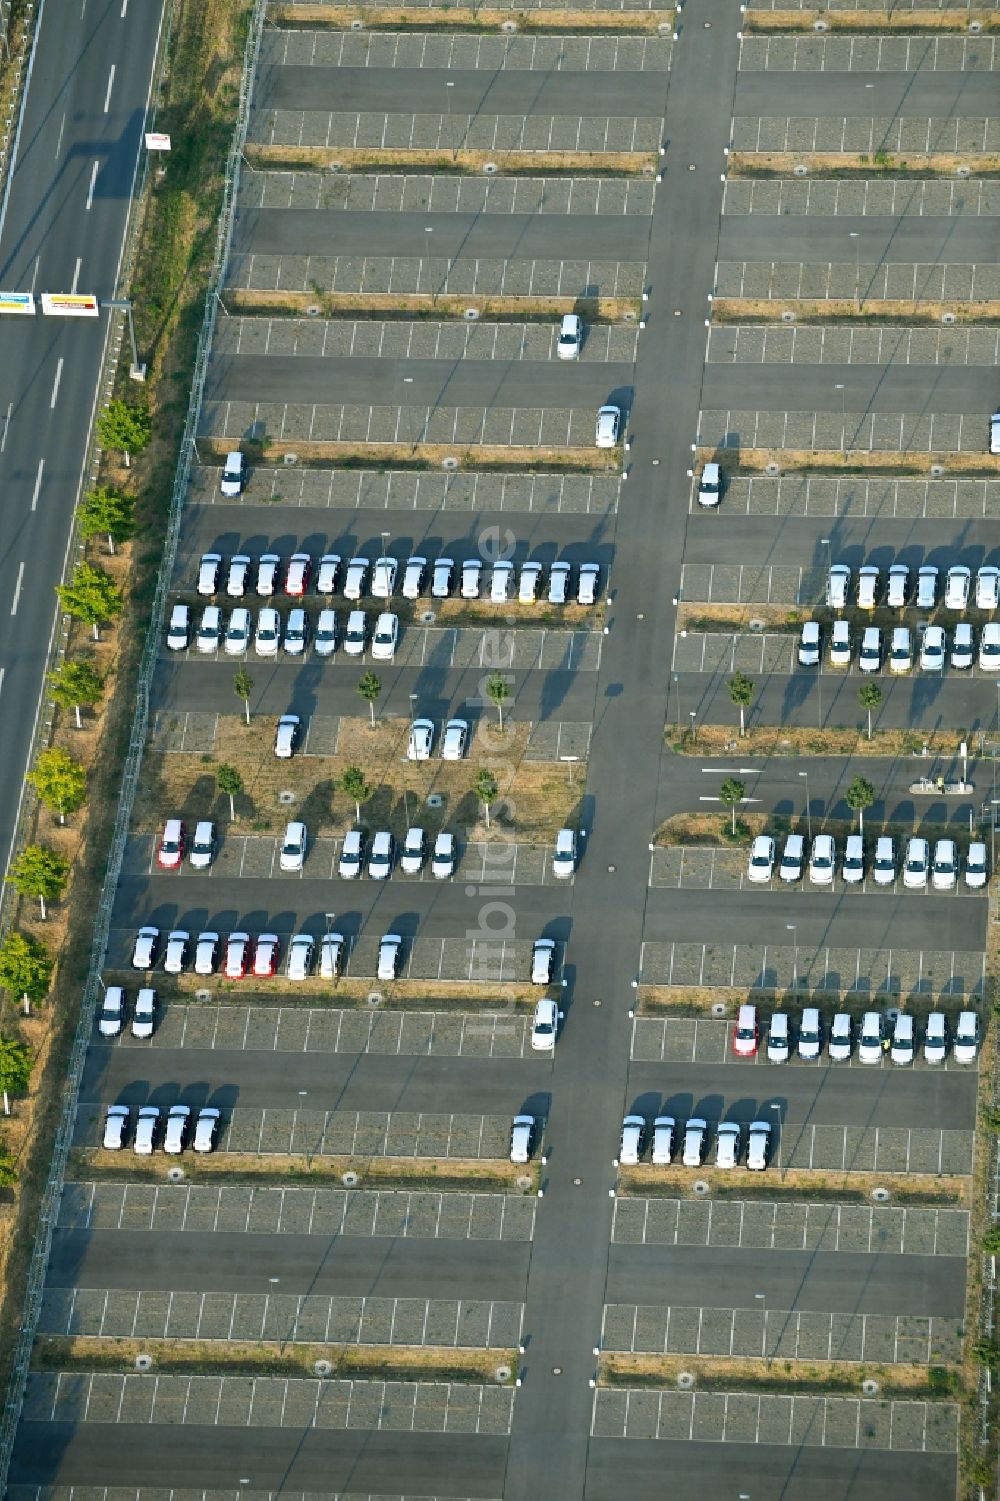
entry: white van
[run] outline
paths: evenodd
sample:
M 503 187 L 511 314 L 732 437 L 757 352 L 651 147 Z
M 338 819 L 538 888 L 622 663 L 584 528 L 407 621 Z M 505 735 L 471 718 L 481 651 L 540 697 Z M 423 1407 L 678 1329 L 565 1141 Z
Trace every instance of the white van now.
M 923 1049 L 925 1062 L 929 1064 L 943 1063 L 946 1059 L 948 1039 L 947 1019 L 943 1012 L 934 1011 L 929 1014 L 926 1025 Z
M 790 1052 L 790 1028 L 788 1015 L 783 1012 L 775 1012 L 771 1017 L 768 1034 L 767 1049 L 767 1058 L 769 1062 L 778 1063 L 787 1062 Z
M 822 1025 L 819 1009 L 814 1007 L 805 1007 L 802 1012 L 797 1051 L 800 1058 L 807 1061 L 816 1061 L 820 1056 L 822 1045 Z

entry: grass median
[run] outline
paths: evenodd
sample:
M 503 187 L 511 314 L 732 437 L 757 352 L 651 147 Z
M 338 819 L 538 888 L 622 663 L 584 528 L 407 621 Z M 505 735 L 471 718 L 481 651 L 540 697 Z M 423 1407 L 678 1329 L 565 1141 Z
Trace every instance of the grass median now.
M 588 324 L 615 324 L 639 319 L 641 308 L 640 298 L 497 296 L 474 294 L 441 294 L 345 293 L 327 292 L 317 286 L 307 293 L 233 288 L 225 290 L 224 302 L 228 312 L 235 315 L 284 317 L 298 315 L 314 315 L 313 308 L 330 318 L 352 313 L 374 318 L 380 315 L 401 315 L 428 320 L 466 320 L 469 309 L 475 309 L 482 321 L 520 321 L 526 318 L 560 318 L 566 313 L 576 313 Z
M 394 31 L 441 29 L 463 32 L 494 32 L 513 23 L 517 31 L 534 34 L 586 31 L 637 33 L 655 33 L 673 29 L 675 10 L 672 6 L 641 12 L 631 12 L 614 9 L 581 10 L 570 7 L 535 11 L 496 9 L 473 4 L 452 6 L 446 4 L 415 8 L 336 4 L 315 0 L 316 3 L 278 4 L 271 9 L 272 20 L 283 25 L 340 28 L 359 24 L 367 30 Z
M 625 1196 L 781 1201 L 791 1200 L 822 1203 L 870 1203 L 873 1188 L 888 1188 L 893 1205 L 919 1207 L 969 1207 L 972 1179 L 958 1176 L 876 1171 L 829 1172 L 822 1169 L 784 1169 L 774 1163 L 761 1175 L 747 1170 L 727 1171 L 706 1165 L 698 1169 L 644 1164 L 619 1170 L 618 1194 Z M 695 1192 L 694 1184 L 699 1180 L 708 1183 L 708 1193 Z
M 954 1367 L 917 1365 L 872 1365 L 843 1361 L 814 1364 L 800 1360 L 753 1358 L 704 1358 L 692 1356 L 664 1356 L 603 1352 L 599 1364 L 599 1385 L 613 1387 L 676 1388 L 681 1375 L 694 1376 L 694 1389 L 710 1392 L 749 1391 L 762 1394 L 863 1396 L 862 1382 L 876 1381 L 878 1399 L 940 1400 L 953 1401 L 961 1389 L 961 1375 Z

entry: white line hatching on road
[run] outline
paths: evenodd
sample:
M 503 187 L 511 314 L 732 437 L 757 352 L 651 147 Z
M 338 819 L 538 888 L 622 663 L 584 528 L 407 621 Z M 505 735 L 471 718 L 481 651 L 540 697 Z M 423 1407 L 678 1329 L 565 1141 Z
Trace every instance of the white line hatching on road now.
M 93 161 L 90 183 L 85 208 L 89 212 L 92 206 L 96 181 L 99 169 L 99 161 Z

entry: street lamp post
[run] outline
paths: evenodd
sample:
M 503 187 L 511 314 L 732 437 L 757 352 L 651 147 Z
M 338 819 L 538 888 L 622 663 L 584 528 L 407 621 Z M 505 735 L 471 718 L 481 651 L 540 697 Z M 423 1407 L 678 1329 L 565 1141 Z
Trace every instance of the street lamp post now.
M 808 775 L 808 771 L 801 771 L 797 774 L 805 780 L 806 813 L 808 838 L 811 844 L 812 839 L 811 816 L 809 792 Z
M 332 925 L 336 915 L 334 912 L 328 912 L 324 914 L 326 924 L 324 937 L 328 938 L 331 931 Z
M 574 780 L 574 770 L 575 764 L 579 762 L 580 757 L 576 755 L 562 755 L 558 758 L 568 766 L 568 785 L 572 787 Z
M 681 699 L 679 685 L 679 677 L 677 673 L 673 673 L 673 680 L 677 701 L 677 727 L 678 739 L 682 739 L 682 712 Z
M 103 304 L 106 308 L 124 311 L 126 314 L 131 346 L 132 360 L 129 374 L 131 379 L 138 382 L 145 382 L 147 367 L 145 363 L 140 364 L 138 357 L 133 317 L 133 302 L 128 299 L 110 299 Z
M 692 745 L 696 742 L 696 711 L 694 710 L 689 711 L 689 715 L 691 722 L 691 733 Z
M 798 979 L 797 970 L 797 949 L 796 924 L 786 924 L 787 930 L 792 934 L 793 950 L 793 974 L 792 987 L 793 995 L 797 990 Z

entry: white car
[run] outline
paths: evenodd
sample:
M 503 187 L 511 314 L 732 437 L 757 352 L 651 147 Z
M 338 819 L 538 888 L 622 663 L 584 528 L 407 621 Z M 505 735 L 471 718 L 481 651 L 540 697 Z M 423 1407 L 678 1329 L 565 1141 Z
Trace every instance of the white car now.
M 402 950 L 402 937 L 394 934 L 388 934 L 383 937 L 379 946 L 377 965 L 377 978 L 382 981 L 390 981 L 396 979 L 398 974 Z
M 838 619 L 832 624 L 829 655 L 831 666 L 849 667 L 851 659 L 851 640 L 849 624 L 846 620 Z
M 351 829 L 345 836 L 341 848 L 338 866 L 338 875 L 345 880 L 359 877 L 364 863 L 364 847 L 365 839 L 363 831 L 359 829 Z
M 140 1155 L 149 1155 L 154 1151 L 155 1139 L 158 1130 L 160 1113 L 157 1107 L 147 1106 L 139 1109 L 137 1117 L 136 1131 L 133 1143 L 133 1151 Z
M 164 1152 L 171 1155 L 181 1154 L 184 1148 L 190 1123 L 191 1109 L 184 1105 L 173 1105 L 168 1111 L 163 1143 Z
M 271 598 L 276 591 L 281 561 L 279 555 L 272 553 L 262 554 L 258 561 L 255 593 L 261 598 Z
M 214 1107 L 201 1107 L 196 1122 L 192 1145 L 193 1151 L 206 1153 L 214 1150 L 221 1117 L 221 1111 Z
M 684 1136 L 682 1159 L 683 1165 L 687 1167 L 700 1167 L 704 1159 L 707 1129 L 707 1121 L 701 1118 L 690 1118 L 686 1124 Z
M 571 573 L 571 565 L 567 562 L 559 561 L 553 563 L 550 568 L 547 601 L 552 604 L 563 604 L 567 602 Z
M 621 421 L 621 411 L 616 405 L 605 405 L 600 408 L 597 415 L 595 438 L 597 448 L 612 448 L 616 446 L 619 440 Z
M 279 718 L 276 730 L 274 749 L 274 755 L 280 759 L 290 759 L 293 755 L 298 742 L 300 731 L 300 716 L 288 714 Z
M 346 656 L 359 656 L 364 653 L 367 635 L 367 619 L 364 610 L 353 610 L 349 613 L 344 637 L 343 650 Z
M 574 874 L 577 862 L 577 844 L 575 831 L 567 828 L 563 828 L 557 832 L 552 862 L 552 869 L 553 875 L 559 878 L 568 878 Z
M 482 562 L 478 559 L 468 559 L 462 564 L 460 592 L 463 599 L 479 599 L 480 589 L 483 568 Z
M 228 452 L 220 479 L 220 491 L 223 496 L 230 497 L 240 496 L 245 482 L 245 465 L 242 453 L 239 450 Z
M 533 946 L 531 965 L 531 983 L 539 985 L 548 985 L 552 981 L 555 963 L 556 945 L 554 939 L 536 939 Z
M 191 615 L 190 606 L 179 603 L 172 606 L 167 632 L 166 643 L 169 650 L 174 651 L 186 650 L 189 644 L 191 624 Z
M 434 721 L 424 718 L 413 719 L 410 731 L 407 749 L 407 759 L 411 761 L 426 761 L 431 757 L 435 730 Z
M 674 1147 L 675 1119 L 670 1116 L 658 1116 L 654 1119 L 651 1157 L 653 1165 L 669 1165 L 672 1159 Z
M 303 655 L 306 648 L 308 636 L 308 618 L 304 609 L 297 607 L 290 610 L 286 623 L 283 645 L 283 649 L 286 655 L 295 656 Z
M 872 875 L 874 883 L 880 885 L 893 885 L 896 878 L 896 850 L 894 838 L 884 835 L 877 838 L 872 865 Z
M 797 834 L 791 834 L 786 837 L 779 865 L 779 879 L 786 882 L 794 882 L 799 880 L 802 875 L 804 859 L 804 837 Z
M 246 975 L 249 967 L 251 950 L 251 938 L 247 932 L 235 931 L 230 933 L 226 943 L 223 973 L 226 979 L 240 979 Z
M 399 635 L 399 617 L 392 612 L 383 612 L 377 617 L 372 640 L 371 653 L 373 660 L 386 660 L 391 661 L 394 657 Z
M 386 879 L 391 873 L 394 856 L 394 839 L 391 831 L 377 831 L 371 842 L 368 859 L 368 874 L 370 879 Z
M 514 565 L 511 561 L 501 560 L 493 565 L 490 582 L 490 592 L 489 596 L 492 603 L 503 603 L 510 599 L 514 580 Z
M 101 1036 L 110 1038 L 119 1035 L 124 1024 L 126 1003 L 126 994 L 124 988 L 118 985 L 105 987 L 103 995 L 102 1005 L 98 1017 L 98 1029 Z
M 783 1012 L 774 1012 L 770 1020 L 766 1050 L 766 1055 L 769 1062 L 776 1063 L 787 1062 L 790 1055 L 790 1026 L 788 1014 Z
M 195 638 L 196 651 L 201 654 L 210 654 L 218 650 L 222 634 L 222 613 L 219 606 L 209 605 L 202 611 Z
M 932 609 L 936 602 L 939 569 L 933 565 L 924 565 L 919 568 L 917 578 L 916 606 L 920 609 Z
M 450 761 L 457 761 L 462 759 L 465 753 L 469 729 L 468 722 L 461 719 L 454 719 L 447 722 L 442 739 L 441 748 L 441 758 Z
M 924 631 L 920 651 L 919 663 L 921 670 L 929 672 L 943 672 L 946 653 L 946 634 L 943 628 L 937 625 L 928 625 Z
M 989 453 L 993 454 L 1000 454 L 1000 409 L 990 417 Z
M 972 889 L 980 889 L 987 884 L 988 874 L 987 848 L 985 842 L 975 841 L 969 844 L 965 860 L 964 879 L 966 885 Z
M 336 554 L 324 554 L 320 558 L 316 576 L 315 588 L 317 594 L 325 596 L 332 595 L 335 591 L 341 564 L 341 556 Z
M 137 1038 L 145 1040 L 151 1037 L 155 1029 L 157 1013 L 157 994 L 153 988 L 141 988 L 137 995 L 131 1025 L 131 1033 Z
M 857 884 L 863 881 L 865 870 L 864 845 L 863 837 L 859 834 L 852 834 L 847 837 L 841 871 L 842 878 L 846 884 Z
M 979 664 L 981 670 L 992 672 L 1000 671 L 1000 623 L 990 622 L 983 626 L 980 637 Z
M 821 655 L 821 635 L 819 623 L 815 621 L 807 621 L 803 625 L 801 630 L 797 656 L 799 665 L 807 667 L 819 666 Z
M 321 938 L 319 972 L 321 977 L 327 979 L 336 978 L 340 973 L 343 959 L 344 943 L 344 935 L 337 932 L 328 932 Z
M 552 1051 L 555 1046 L 560 1016 L 555 1001 L 544 997 L 536 1003 L 531 1030 L 531 1048 L 535 1051 Z
M 960 565 L 955 565 L 949 569 L 946 580 L 945 601 L 945 609 L 960 611 L 967 607 L 971 581 L 971 570 L 967 567 Z
M 758 1120 L 750 1124 L 748 1134 L 747 1169 L 754 1171 L 762 1171 L 766 1169 L 769 1159 L 772 1128 L 768 1121 Z
M 1000 568 L 992 565 L 983 565 L 977 572 L 975 597 L 977 609 L 985 610 L 995 610 L 1000 608 Z
M 940 839 L 935 844 L 931 872 L 932 888 L 940 890 L 950 890 L 956 887 L 958 875 L 958 854 L 955 842 L 950 839 Z
M 912 637 L 908 627 L 895 627 L 892 632 L 889 660 L 889 667 L 891 673 L 898 674 L 909 672 L 913 665 Z
M 887 605 L 891 608 L 900 609 L 906 605 L 908 591 L 909 569 L 905 564 L 897 563 L 890 566 L 888 572 L 887 595 Z
M 518 593 L 518 602 L 523 603 L 531 603 L 535 601 L 542 573 L 542 564 L 536 561 L 527 561 L 521 565 Z
M 209 976 L 214 973 L 217 965 L 220 943 L 220 937 L 217 932 L 205 931 L 199 934 L 195 948 L 194 973 L 200 976 Z
M 822 1022 L 818 1008 L 804 1006 L 801 1017 L 797 1048 L 798 1056 L 805 1061 L 816 1061 L 820 1058 L 822 1049 Z
M 431 868 L 433 877 L 440 879 L 448 879 L 453 875 L 455 867 L 455 852 L 454 835 L 449 832 L 439 832 L 435 839 L 432 855 Z
M 431 588 L 430 593 L 433 598 L 447 598 L 451 593 L 455 562 L 449 558 L 438 558 L 433 565 Z
M 250 610 L 246 607 L 240 606 L 233 609 L 230 615 L 223 644 L 224 653 L 231 656 L 242 656 L 248 651 L 252 632 L 252 618 Z
M 168 934 L 163 965 L 164 971 L 169 974 L 179 974 L 183 972 L 187 959 L 190 941 L 190 933 L 185 930 L 173 930 Z
M 874 610 L 877 600 L 879 569 L 871 564 L 859 568 L 858 580 L 857 601 L 859 609 Z
M 561 321 L 557 345 L 557 358 L 568 360 L 578 358 L 582 346 L 583 326 L 581 318 L 574 314 L 565 314 Z
M 930 861 L 930 848 L 927 840 L 919 836 L 908 839 L 906 848 L 903 875 L 903 884 L 905 888 L 920 889 L 927 885 Z
M 263 657 L 272 657 L 277 656 L 280 638 L 280 616 L 275 608 L 268 606 L 259 610 L 254 640 L 254 649 L 257 655 Z
M 890 1046 L 890 1059 L 893 1064 L 904 1066 L 913 1063 L 915 1051 L 914 1024 L 912 1015 L 899 1011 L 895 1019 Z
M 157 862 L 160 867 L 166 869 L 177 869 L 181 866 L 185 844 L 185 826 L 181 819 L 172 818 L 165 821 L 164 828 L 157 851 Z
M 858 1047 L 858 1061 L 863 1064 L 875 1065 L 881 1062 L 883 1050 L 883 1022 L 881 1014 L 876 1011 L 867 1011 L 862 1018 Z
M 828 1043 L 828 1056 L 832 1062 L 845 1062 L 850 1060 L 853 1042 L 853 1025 L 850 1013 L 838 1012 L 834 1016 L 830 1031 Z
M 129 1120 L 129 1108 L 123 1105 L 111 1105 L 107 1109 L 102 1145 L 105 1150 L 115 1151 L 123 1149 L 128 1134 Z
M 600 581 L 600 566 L 595 563 L 585 563 L 580 565 L 577 588 L 577 603 L 582 606 L 591 606 L 595 605 L 599 591 Z
M 747 877 L 751 883 L 766 883 L 772 879 L 775 860 L 775 840 L 767 835 L 757 835 L 753 842 L 748 864 Z
M 953 1056 L 956 1063 L 963 1064 L 972 1064 L 976 1061 L 980 1043 L 980 1027 L 978 1015 L 972 1011 L 962 1011 L 959 1016 L 955 1032 L 953 1047 Z
M 210 869 L 215 857 L 216 840 L 214 822 L 205 820 L 197 823 L 189 852 L 189 860 L 193 869 Z
M 517 1164 L 524 1164 L 530 1161 L 534 1142 L 535 1128 L 535 1120 L 532 1115 L 520 1114 L 513 1118 L 510 1149 L 510 1162 Z
M 813 841 L 809 864 L 809 881 L 813 884 L 832 884 L 834 877 L 836 858 L 835 842 L 829 834 L 817 834 Z
M 287 979 L 302 981 L 306 979 L 312 971 L 315 953 L 315 940 L 310 934 L 296 934 L 289 942 L 286 970 Z
M 371 594 L 373 598 L 389 599 L 394 591 L 398 565 L 395 558 L 384 556 L 377 559 L 374 565 L 371 584 Z
M 425 859 L 426 847 L 425 835 L 421 828 L 408 828 L 400 855 L 400 867 L 404 874 L 416 875 L 420 873 Z
M 851 570 L 847 564 L 835 564 L 830 567 L 827 579 L 825 599 L 828 607 L 837 610 L 842 610 L 848 607 L 851 576 Z
M 629 1114 L 624 1117 L 619 1148 L 619 1163 L 624 1166 L 635 1165 L 639 1162 L 644 1147 L 645 1123 L 643 1116 L 635 1114 Z
M 139 929 L 133 948 L 131 964 L 134 969 L 141 970 L 147 970 L 152 969 L 155 963 L 159 940 L 159 931 L 157 927 L 147 925 Z
M 698 487 L 698 504 L 704 507 L 713 507 L 719 504 L 721 493 L 721 478 L 720 467 L 717 462 L 708 462 L 703 467 Z
M 882 643 L 881 630 L 877 627 L 868 627 L 863 630 L 858 663 L 860 671 L 868 673 L 880 671 L 882 662 Z
M 938 1011 L 932 1011 L 927 1018 L 924 1037 L 923 1054 L 925 1062 L 932 1065 L 943 1063 L 946 1059 L 948 1043 L 948 1027 L 945 1013 Z
M 211 597 L 217 592 L 219 577 L 223 558 L 217 553 L 211 552 L 202 555 L 200 562 L 197 583 L 197 593 L 204 597 Z
M 300 872 L 303 868 L 308 842 L 308 833 L 306 824 L 301 821 L 291 821 L 286 826 L 279 857 L 279 869 L 288 872 Z
M 960 622 L 954 626 L 952 638 L 952 645 L 950 657 L 950 664 L 952 668 L 962 670 L 972 668 L 975 656 L 974 632 L 972 625 L 966 622 Z
M 369 559 L 356 557 L 350 560 L 347 565 L 343 589 L 344 597 L 350 601 L 359 601 L 364 593 L 368 575 L 369 565 Z
M 273 933 L 263 933 L 258 936 L 255 945 L 251 972 L 254 977 L 268 978 L 276 975 L 280 949 L 280 937 Z
M 717 1128 L 716 1151 L 716 1167 L 724 1169 L 734 1168 L 738 1165 L 741 1153 L 742 1139 L 741 1127 L 736 1122 L 721 1122 Z
M 427 559 L 419 556 L 410 557 L 405 566 L 401 590 L 402 596 L 407 599 L 414 600 L 418 599 L 423 592 L 427 568 Z
M 315 634 L 313 640 L 313 651 L 315 656 L 326 657 L 332 655 L 336 649 L 338 636 L 336 611 L 331 608 L 325 608 L 318 614 Z

